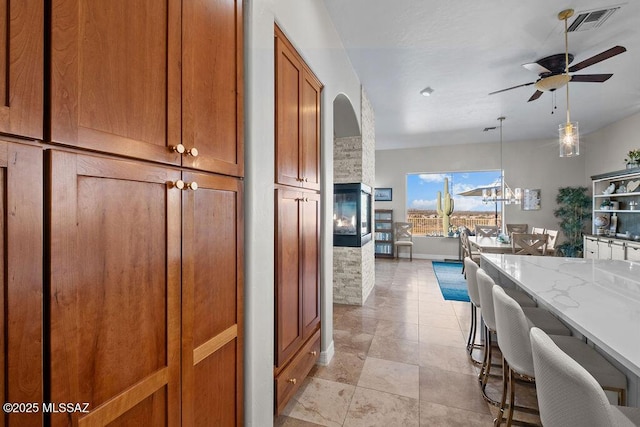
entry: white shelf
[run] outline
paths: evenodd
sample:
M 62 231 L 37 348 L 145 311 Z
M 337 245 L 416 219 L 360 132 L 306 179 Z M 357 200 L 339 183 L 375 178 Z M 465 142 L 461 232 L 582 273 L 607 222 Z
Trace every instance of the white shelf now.
M 640 192 L 633 192 L 631 193 L 615 193 L 606 195 L 602 194 L 597 194 L 592 197 L 596 198 L 606 198 L 622 196 L 640 196 Z
M 616 210 L 609 210 L 595 209 L 594 212 L 605 213 L 640 213 L 640 210 L 630 210 L 626 209 Z

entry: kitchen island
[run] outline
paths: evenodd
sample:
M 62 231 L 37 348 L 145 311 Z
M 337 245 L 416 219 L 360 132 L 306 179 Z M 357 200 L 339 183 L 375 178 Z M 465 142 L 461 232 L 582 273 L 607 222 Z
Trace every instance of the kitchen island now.
M 541 307 L 548 309 L 574 331 L 574 335 L 581 335 L 628 376 L 628 401 L 630 406 L 640 406 L 640 263 L 631 261 L 494 254 L 482 253 L 481 267 L 499 283 L 509 286 L 514 285 L 531 295 Z

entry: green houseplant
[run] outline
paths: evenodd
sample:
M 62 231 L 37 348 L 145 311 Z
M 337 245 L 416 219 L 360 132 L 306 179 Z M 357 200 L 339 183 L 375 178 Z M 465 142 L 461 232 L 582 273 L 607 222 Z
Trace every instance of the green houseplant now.
M 592 203 L 586 187 L 563 187 L 558 190 L 556 201 L 559 207 L 554 210 L 554 216 L 560 219 L 559 225 L 563 232 L 566 240 L 556 248 L 558 253 L 566 257 L 581 257 L 583 252 L 583 233 L 587 220 L 591 215 L 591 207 Z
M 636 149 L 634 150 L 630 150 L 627 154 L 627 158 L 625 158 L 625 163 L 626 161 L 627 168 L 633 168 L 640 167 L 640 149 Z

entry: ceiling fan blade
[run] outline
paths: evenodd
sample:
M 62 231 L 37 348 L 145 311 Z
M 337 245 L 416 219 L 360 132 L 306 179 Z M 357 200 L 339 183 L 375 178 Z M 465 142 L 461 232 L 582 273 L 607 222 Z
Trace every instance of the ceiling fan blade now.
M 537 90 L 529 99 L 527 102 L 530 102 L 538 99 L 543 93 L 542 91 Z
M 601 83 L 606 81 L 614 75 L 612 74 L 588 74 L 584 75 L 575 75 L 571 76 L 571 82 L 597 82 Z
M 531 85 L 535 83 L 536 82 L 530 82 L 528 83 L 527 83 L 519 85 L 504 89 L 496 91 L 489 93 L 489 95 L 491 95 L 514 89 L 517 88 Z
M 569 71 L 572 72 L 577 71 L 600 62 L 622 53 L 626 52 L 626 48 L 620 46 L 616 46 L 591 57 L 574 65 L 569 68 Z

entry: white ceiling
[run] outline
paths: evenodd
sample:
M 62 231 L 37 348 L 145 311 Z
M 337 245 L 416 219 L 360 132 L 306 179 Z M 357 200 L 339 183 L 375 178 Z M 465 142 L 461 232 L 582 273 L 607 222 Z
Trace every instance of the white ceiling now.
M 353 65 L 373 105 L 376 119 L 376 149 L 388 149 L 496 141 L 497 133 L 481 131 L 486 127 L 498 125 L 497 117 L 506 116 L 503 141 L 557 138 L 558 125 L 566 119 L 566 89 L 562 88 L 553 93 L 546 92 L 536 101 L 526 102 L 536 89 L 532 85 L 489 96 L 489 92 L 537 80 L 537 74 L 521 66 L 550 55 L 564 52 L 564 23 L 556 18 L 559 11 L 569 8 L 582 11 L 622 5 L 601 27 L 593 30 L 569 33 L 569 52 L 575 55 L 572 65 L 617 45 L 626 46 L 626 52 L 572 74 L 614 73 L 614 77 L 603 83 L 569 83 L 571 119 L 580 123 L 580 133 L 584 135 L 640 111 L 640 0 L 617 3 L 613 0 L 586 0 L 563 2 L 555 0 L 454 0 L 324 0 Z M 419 92 L 428 85 L 435 90 L 431 97 L 423 97 Z M 554 93 L 557 107 L 552 116 Z

